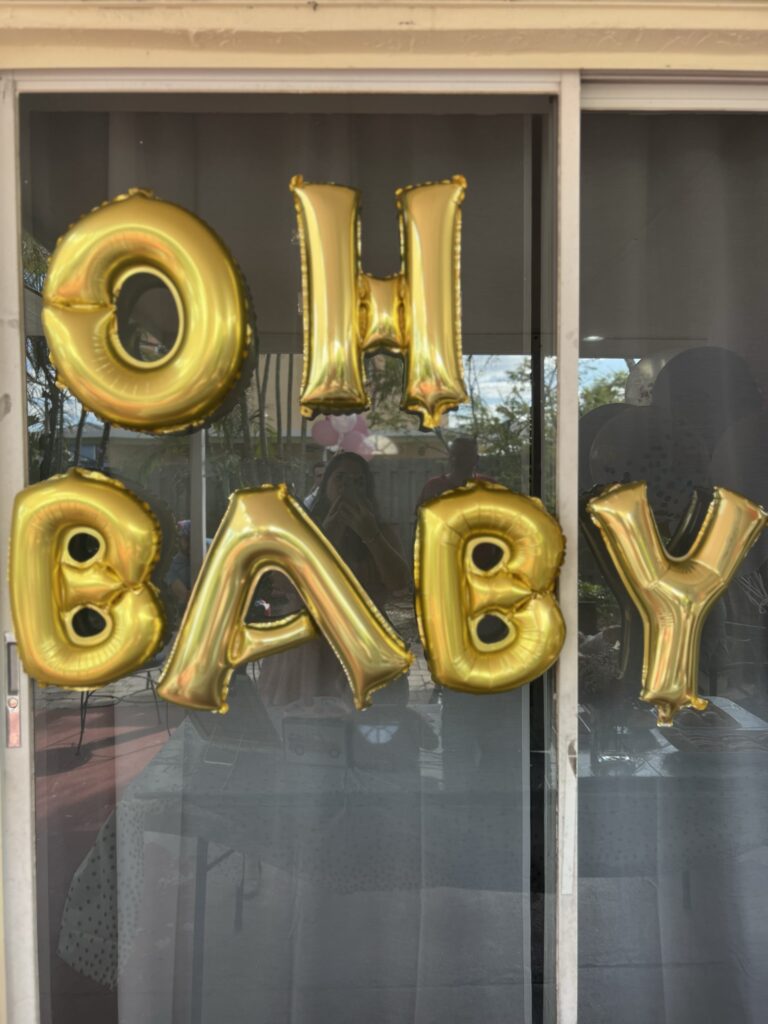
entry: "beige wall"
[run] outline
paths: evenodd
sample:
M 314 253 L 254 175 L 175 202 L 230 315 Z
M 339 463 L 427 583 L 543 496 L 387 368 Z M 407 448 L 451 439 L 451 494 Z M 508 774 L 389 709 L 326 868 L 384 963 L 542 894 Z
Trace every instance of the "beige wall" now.
M 0 69 L 110 68 L 337 68 L 490 69 L 680 70 L 760 73 L 768 70 L 768 5 L 762 0 L 744 0 L 738 3 L 604 0 L 595 3 L 582 0 L 413 0 L 409 3 L 371 0 L 196 0 L 184 4 L 141 0 L 120 3 L 113 0 L 0 0 Z

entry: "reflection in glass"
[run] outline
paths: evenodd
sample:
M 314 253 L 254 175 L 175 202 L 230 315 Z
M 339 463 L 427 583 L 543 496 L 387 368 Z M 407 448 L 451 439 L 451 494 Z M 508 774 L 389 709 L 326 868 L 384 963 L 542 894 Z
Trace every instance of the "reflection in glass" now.
M 764 538 L 757 542 L 706 623 L 701 648 L 699 692 L 711 702 L 703 714 L 686 709 L 667 730 L 657 728 L 653 708 L 639 700 L 643 638 L 640 620 L 587 516 L 582 514 L 580 550 L 580 1019 L 635 1024 L 710 1024 L 763 1021 L 768 988 L 764 968 L 768 944 L 764 879 L 768 832 L 768 815 L 762 793 L 768 768 L 768 549 Z M 764 171 L 768 157 L 764 118 L 699 115 L 653 117 L 598 115 L 584 117 L 582 276 L 582 358 L 579 485 L 582 509 L 592 491 L 615 481 L 645 480 L 659 531 L 671 554 L 685 554 L 701 524 L 715 484 L 764 504 L 768 494 L 763 442 L 768 306 L 761 277 L 767 262 L 768 193 Z

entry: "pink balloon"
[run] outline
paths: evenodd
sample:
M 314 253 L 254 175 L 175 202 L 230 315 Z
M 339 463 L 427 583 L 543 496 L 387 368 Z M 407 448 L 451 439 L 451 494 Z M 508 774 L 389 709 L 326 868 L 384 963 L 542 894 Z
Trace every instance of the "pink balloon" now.
M 370 429 L 366 419 L 365 414 L 358 414 L 355 421 L 354 430 L 366 436 L 370 433 Z
M 337 433 L 343 435 L 357 429 L 356 422 L 358 417 L 353 414 L 343 414 L 339 415 L 334 415 L 330 417 L 331 424 Z
M 324 446 L 331 446 L 338 443 L 339 436 L 331 421 L 328 417 L 319 417 L 312 422 L 311 433 L 312 438 L 315 442 Z
M 357 451 L 364 439 L 362 434 L 357 431 L 350 431 L 343 434 L 340 441 L 340 449 L 344 451 Z
M 373 453 L 367 443 L 364 435 L 356 430 L 344 434 L 340 443 L 340 448 L 344 451 L 352 452 L 368 460 L 372 459 Z

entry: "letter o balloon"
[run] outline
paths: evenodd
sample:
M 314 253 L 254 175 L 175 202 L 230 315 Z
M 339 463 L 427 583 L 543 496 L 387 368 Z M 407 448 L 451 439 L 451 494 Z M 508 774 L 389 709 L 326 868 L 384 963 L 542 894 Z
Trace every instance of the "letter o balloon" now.
M 73 225 L 59 241 L 52 256 L 43 294 L 43 326 L 60 382 L 100 418 L 126 428 L 165 435 L 199 427 L 209 420 L 238 380 L 251 342 L 247 293 L 237 265 L 217 235 L 195 215 L 144 190 L 134 189 L 92 210 Z M 169 351 L 153 363 L 143 361 L 130 354 L 119 337 L 116 304 L 121 289 L 129 277 L 140 273 L 154 275 L 168 288 L 176 304 L 179 325 L 177 336 Z

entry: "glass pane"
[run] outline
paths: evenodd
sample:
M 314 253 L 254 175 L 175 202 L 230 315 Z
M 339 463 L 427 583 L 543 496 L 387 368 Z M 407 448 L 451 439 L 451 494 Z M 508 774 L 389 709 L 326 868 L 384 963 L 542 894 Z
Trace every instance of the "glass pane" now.
M 554 395 L 549 275 L 547 117 L 501 101 L 395 97 L 221 98 L 80 99 L 62 111 L 56 99 L 36 98 L 25 111 L 25 224 L 29 247 L 28 343 L 39 379 L 30 381 L 30 453 L 40 478 L 90 458 L 138 491 L 164 519 L 168 548 L 159 578 L 177 628 L 196 575 L 194 536 L 214 537 L 233 490 L 283 481 L 304 505 L 415 654 L 413 670 L 375 695 L 372 709 L 357 713 L 335 654 L 323 639 L 244 667 L 233 676 L 227 716 L 182 711 L 155 701 L 156 664 L 87 698 L 54 688 L 37 691 L 36 727 L 41 973 L 45 1020 L 58 1024 L 84 1016 L 116 1022 L 388 1022 L 542 1021 L 552 986 L 552 931 L 545 898 L 553 865 L 548 679 L 506 694 L 478 698 L 435 686 L 419 642 L 411 585 L 413 536 L 419 502 L 480 475 L 553 502 Z M 81 212 L 136 184 L 198 213 L 233 251 L 252 293 L 258 339 L 256 359 L 229 412 L 205 429 L 205 463 L 190 437 L 159 439 L 114 428 L 109 434 L 71 398 L 55 400 L 53 374 L 37 322 L 46 251 Z M 390 356 L 372 355 L 365 363 L 372 408 L 364 415 L 307 421 L 298 410 L 302 357 L 300 256 L 289 178 L 349 183 L 363 192 L 363 259 L 366 272 L 387 276 L 400 268 L 394 189 L 460 172 L 470 181 L 462 227 L 463 349 L 470 400 L 430 434 L 400 410 L 401 365 Z M 172 346 L 178 323 L 165 291 L 137 278 L 117 309 L 122 337 L 137 358 L 156 360 Z M 258 587 L 247 616 L 263 623 L 298 609 L 298 596 L 284 577 L 272 572 Z M 352 521 L 334 531 L 331 510 L 341 498 Z
M 709 616 L 702 635 L 698 689 L 710 701 L 707 711 L 682 710 L 671 728 L 658 728 L 652 705 L 639 700 L 643 655 L 642 621 L 608 561 L 601 539 L 584 514 L 580 553 L 580 1012 L 586 1021 L 620 1020 L 625 1024 L 718 1024 L 724 1020 L 758 1022 L 765 1017 L 768 900 L 764 884 L 768 822 L 763 792 L 768 772 L 768 549 L 760 539 Z M 600 484 L 644 479 L 661 538 L 671 551 L 684 556 L 717 484 L 765 504 L 768 493 L 763 451 L 768 299 L 763 277 L 768 255 L 768 132 L 762 116 L 593 114 L 583 118 L 583 186 L 580 488 L 584 499 Z M 674 537 L 689 507 L 695 514 L 686 540 Z

